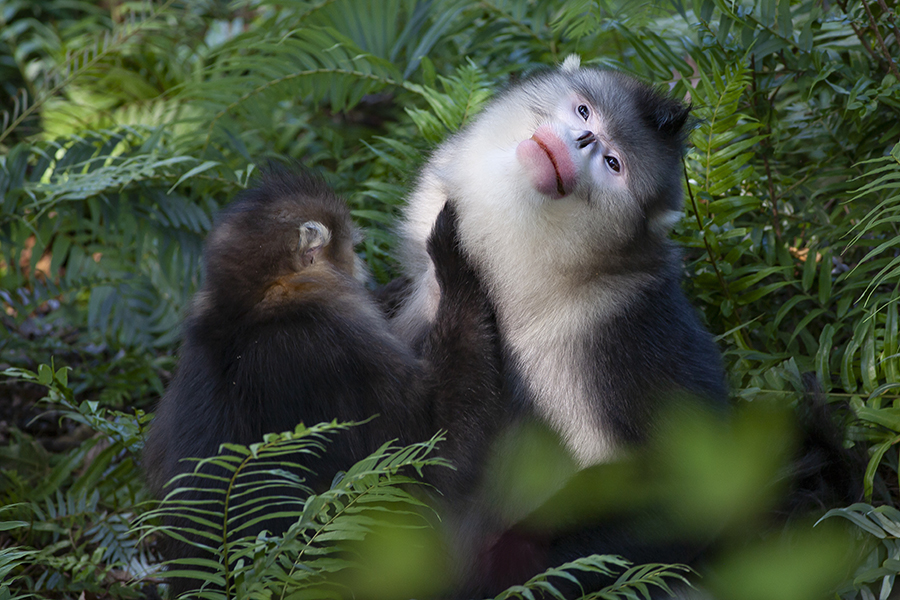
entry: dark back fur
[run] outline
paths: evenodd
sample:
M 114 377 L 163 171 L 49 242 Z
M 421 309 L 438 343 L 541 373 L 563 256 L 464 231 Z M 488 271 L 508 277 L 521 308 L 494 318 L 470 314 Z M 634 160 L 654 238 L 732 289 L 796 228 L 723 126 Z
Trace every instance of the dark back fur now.
M 352 229 L 346 205 L 315 180 L 303 175 L 269 174 L 260 188 L 244 194 L 222 213 L 205 246 L 206 280 L 185 323 L 177 375 L 159 404 L 142 461 L 153 493 L 162 498 L 172 477 L 195 467 L 182 459 L 214 456 L 222 443 L 250 444 L 260 441 L 265 433 L 292 430 L 300 421 L 310 425 L 324 421 L 362 421 L 380 413 L 377 419 L 339 434 L 320 459 L 296 458 L 315 470 L 315 475 L 300 472 L 313 490 L 325 489 L 337 471 L 346 469 L 391 438 L 410 443 L 426 437 L 422 363 L 392 335 L 364 287 L 352 275 Z M 310 274 L 287 293 L 272 295 L 273 281 L 296 276 L 292 255 L 298 244 L 300 224 L 311 219 L 329 226 L 333 239 Z M 190 545 L 173 542 L 166 553 L 168 558 L 203 555 Z M 269 520 L 244 533 L 252 535 L 264 528 L 280 532 L 290 523 Z M 203 488 L 216 484 L 202 478 L 192 478 L 177 485 Z M 189 588 L 189 582 L 177 580 L 173 586 L 176 593 Z M 186 501 L 204 498 L 204 492 L 181 495 Z
M 458 246 L 455 214 L 448 208 L 431 236 L 429 251 L 441 267 L 437 272 L 444 294 L 434 327 L 423 341 L 420 359 L 388 329 L 388 323 L 362 284 L 354 276 L 353 230 L 347 205 L 317 180 L 304 174 L 269 173 L 259 188 L 244 193 L 221 214 L 204 247 L 205 281 L 185 322 L 177 375 L 159 404 L 142 461 L 153 493 L 163 498 L 173 475 L 189 472 L 195 464 L 182 459 L 214 456 L 222 443 L 250 444 L 260 441 L 265 433 L 292 430 L 298 422 L 355 421 L 381 416 L 336 436 L 321 458 L 296 457 L 295 461 L 316 471 L 298 470 L 314 492 L 326 488 L 336 472 L 347 468 L 393 438 L 404 444 L 425 440 L 442 428 L 449 433 L 441 454 L 462 468 L 425 474 L 449 496 L 468 490 L 478 475 L 489 438 L 481 433 L 500 421 L 498 348 L 492 310 L 478 281 Z M 296 261 L 300 225 L 313 219 L 331 230 L 331 240 L 311 264 Z M 200 489 L 180 497 L 183 501 L 207 499 L 216 481 L 193 476 L 177 484 Z M 194 545 L 173 541 L 165 550 L 168 559 L 204 556 Z M 264 528 L 279 534 L 290 525 L 289 519 L 269 520 L 240 533 L 250 536 Z M 192 588 L 191 581 L 176 578 L 171 584 L 174 595 Z M 297 495 L 297 490 L 271 490 L 266 492 Z M 186 521 L 170 520 L 169 525 L 190 525 Z
M 594 359 L 594 369 L 585 369 L 597 406 L 599 419 L 614 432 L 620 443 L 630 445 L 642 443 L 655 427 L 661 404 L 690 397 L 721 410 L 727 410 L 728 396 L 720 354 L 711 336 L 701 324 L 694 309 L 681 290 L 679 266 L 673 263 L 654 286 L 634 298 L 623 315 L 612 321 L 603 321 L 586 336 L 585 343 L 589 345 L 588 355 Z

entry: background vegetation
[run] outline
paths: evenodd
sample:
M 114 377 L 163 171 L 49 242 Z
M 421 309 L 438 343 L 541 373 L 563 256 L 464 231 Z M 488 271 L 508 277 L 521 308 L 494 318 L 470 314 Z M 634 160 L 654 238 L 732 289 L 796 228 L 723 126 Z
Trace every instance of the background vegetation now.
M 688 250 L 685 265 L 690 295 L 721 342 L 733 391 L 743 404 L 766 399 L 788 407 L 796 401 L 804 373 L 814 373 L 830 399 L 848 403 L 849 444 L 867 452 L 866 501 L 837 512 L 864 544 L 851 571 L 819 590 L 821 567 L 805 580 L 795 557 L 816 559 L 811 523 L 791 529 L 792 553 L 778 545 L 751 547 L 723 568 L 725 597 L 760 598 L 888 598 L 900 565 L 898 446 L 900 439 L 900 254 L 900 14 L 886 0 L 701 0 L 655 3 L 632 0 L 370 0 L 165 2 L 0 0 L 0 323 L 0 365 L 6 375 L 0 398 L 0 597 L 127 598 L 154 593 L 154 514 L 136 467 L 147 417 L 174 369 L 180 315 L 198 282 L 200 247 L 214 215 L 267 160 L 296 161 L 319 172 L 350 201 L 356 221 L 368 231 L 360 251 L 382 283 L 393 275 L 391 224 L 419 165 L 436 143 L 468 121 L 499 86 L 577 51 L 584 63 L 624 70 L 692 102 L 698 119 L 685 171 L 690 193 L 675 236 Z M 391 490 L 396 464 L 420 464 L 429 447 L 392 450 L 361 468 L 360 477 L 312 508 L 291 552 L 297 564 L 330 518 L 372 487 Z M 243 558 L 244 598 L 286 588 L 272 566 L 246 571 L 261 546 L 251 544 Z M 777 591 L 734 583 L 780 567 L 788 572 Z M 629 572 L 635 580 L 659 581 L 654 571 Z M 608 597 L 627 597 L 641 587 L 625 587 Z M 623 567 L 597 559 L 583 568 Z M 310 573 L 339 567 L 310 562 Z M 291 433 L 271 444 L 297 443 Z

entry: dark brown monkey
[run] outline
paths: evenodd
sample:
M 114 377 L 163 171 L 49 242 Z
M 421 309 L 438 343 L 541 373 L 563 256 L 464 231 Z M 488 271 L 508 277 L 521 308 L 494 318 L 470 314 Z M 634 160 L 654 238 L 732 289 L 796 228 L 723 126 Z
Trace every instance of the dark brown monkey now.
M 392 438 L 403 444 L 425 440 L 439 429 L 466 431 L 458 422 L 493 420 L 487 411 L 499 410 L 499 403 L 491 398 L 499 387 L 492 316 L 487 302 L 455 241 L 455 218 L 448 208 L 438 221 L 429 248 L 440 267 L 438 278 L 445 295 L 434 326 L 427 336 L 420 359 L 392 331 L 362 282 L 365 275 L 353 250 L 355 233 L 347 205 L 316 178 L 283 172 L 267 173 L 261 186 L 244 193 L 220 214 L 204 249 L 204 281 L 186 321 L 177 375 L 159 404 L 142 461 L 152 490 L 162 498 L 172 477 L 195 467 L 182 459 L 214 456 L 222 443 L 250 444 L 262 440 L 265 433 L 291 430 L 298 422 L 363 421 L 376 414 L 381 416 L 339 434 L 319 459 L 297 458 L 299 464 L 313 468 L 315 475 L 298 468 L 311 490 L 325 489 L 337 471 L 344 470 Z M 452 433 L 443 454 L 465 453 L 463 464 L 478 464 L 479 442 Z M 177 486 L 200 488 L 181 497 L 188 500 L 205 498 L 221 484 L 200 476 L 179 480 Z M 434 473 L 434 481 L 449 491 L 467 484 L 469 472 Z M 251 535 L 265 528 L 276 533 L 286 529 L 291 521 L 269 519 L 244 532 Z M 191 544 L 172 543 L 167 559 L 201 555 Z M 190 589 L 190 581 L 175 580 L 174 592 Z

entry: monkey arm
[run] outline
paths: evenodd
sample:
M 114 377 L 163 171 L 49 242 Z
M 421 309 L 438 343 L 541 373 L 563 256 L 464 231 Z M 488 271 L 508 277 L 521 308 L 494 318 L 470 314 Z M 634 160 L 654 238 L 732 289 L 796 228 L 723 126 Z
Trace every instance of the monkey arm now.
M 429 365 L 431 414 L 434 428 L 448 431 L 442 453 L 457 467 L 455 472 L 443 471 L 435 482 L 445 495 L 451 497 L 471 490 L 480 474 L 488 447 L 498 423 L 509 420 L 500 417 L 504 410 L 500 394 L 501 386 L 499 340 L 492 306 L 475 271 L 461 250 L 457 230 L 457 218 L 455 208 L 448 202 L 440 213 L 428 242 L 428 252 L 434 264 L 441 293 L 436 319 L 425 340 L 423 353 Z

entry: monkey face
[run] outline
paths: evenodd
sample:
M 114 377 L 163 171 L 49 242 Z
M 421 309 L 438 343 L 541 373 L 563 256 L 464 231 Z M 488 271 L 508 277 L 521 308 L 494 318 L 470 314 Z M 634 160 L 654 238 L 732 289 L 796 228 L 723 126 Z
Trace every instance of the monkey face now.
M 621 151 L 611 139 L 599 112 L 591 101 L 573 91 L 565 98 L 549 120 L 537 128 L 531 137 L 519 143 L 516 149 L 516 157 L 525 170 L 535 190 L 554 199 L 562 198 L 577 191 L 580 183 L 588 182 L 590 187 L 621 194 L 627 190 L 627 173 Z
M 537 116 L 534 132 L 517 147 L 517 156 L 535 190 L 551 198 L 563 198 L 571 194 L 601 205 L 628 200 L 645 212 L 657 201 L 674 210 L 680 209 L 678 180 L 672 181 L 671 174 L 680 172 L 678 165 L 681 155 L 681 129 L 688 112 L 683 106 L 656 93 L 636 80 L 618 73 L 579 68 L 569 64 L 560 70 L 526 82 L 522 86 L 535 86 L 527 98 L 540 98 L 542 102 L 532 101 L 530 108 Z
M 681 176 L 682 127 L 689 112 L 684 106 L 659 94 L 633 78 L 617 73 L 585 68 L 569 61 L 560 69 L 533 76 L 499 95 L 469 127 L 459 134 L 448 152 L 450 165 L 441 172 L 451 191 L 470 207 L 461 210 L 462 235 L 474 243 L 485 236 L 504 236 L 503 231 L 533 233 L 535 239 L 552 234 L 556 252 L 608 254 L 632 245 L 648 232 L 659 241 L 681 214 L 682 188 Z M 559 263 L 566 264 L 577 258 L 559 255 Z

